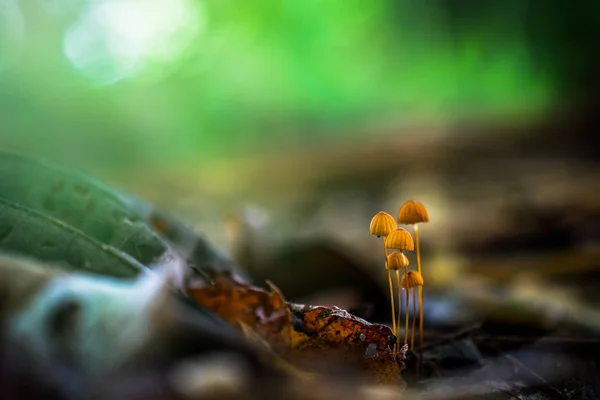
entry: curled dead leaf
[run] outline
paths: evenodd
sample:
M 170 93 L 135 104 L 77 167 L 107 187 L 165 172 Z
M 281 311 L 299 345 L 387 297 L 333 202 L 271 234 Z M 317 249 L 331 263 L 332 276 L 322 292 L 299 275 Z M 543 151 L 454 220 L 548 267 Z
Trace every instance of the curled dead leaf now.
M 226 272 L 212 275 L 212 284 L 201 281 L 192 283 L 188 288 L 189 295 L 205 307 L 221 317 L 242 331 L 258 335 L 267 342 L 278 356 L 300 369 L 313 372 L 321 372 L 343 368 L 362 372 L 372 381 L 404 386 L 401 374 L 404 365 L 393 351 L 396 339 L 389 327 L 368 322 L 336 307 L 306 306 L 287 303 L 277 287 L 269 283 L 270 290 L 262 289 L 241 281 Z
M 367 370 L 379 383 L 397 383 L 401 381 L 400 375 L 403 365 L 397 358 L 393 351 L 396 340 L 389 327 L 377 324 L 372 324 L 345 311 L 338 308 L 330 308 L 318 306 L 304 306 L 292 304 L 288 304 L 292 316 L 291 351 L 283 357 L 293 364 L 310 370 L 313 365 L 323 366 L 324 362 L 352 367 L 358 370 Z
M 250 327 L 259 335 L 266 340 L 277 353 L 281 354 L 290 350 L 290 315 L 283 297 L 276 287 L 272 286 L 270 292 L 240 281 L 227 272 L 211 276 L 212 284 L 201 281 L 193 282 L 188 288 L 189 295 L 205 307 L 221 317 L 234 326 L 241 329 L 240 323 Z

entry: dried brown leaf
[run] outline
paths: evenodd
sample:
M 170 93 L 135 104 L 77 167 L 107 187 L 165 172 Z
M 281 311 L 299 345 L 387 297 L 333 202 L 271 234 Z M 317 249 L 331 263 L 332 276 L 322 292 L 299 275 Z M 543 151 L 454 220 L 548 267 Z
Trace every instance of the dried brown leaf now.
M 389 327 L 370 323 L 336 307 L 306 306 L 287 303 L 283 296 L 275 286 L 269 283 L 271 291 L 265 290 L 240 281 L 227 274 L 217 274 L 212 277 L 213 283 L 199 282 L 190 285 L 188 292 L 192 298 L 242 331 L 250 329 L 266 341 L 278 355 L 298 368 L 315 372 L 333 371 L 340 368 L 361 372 L 372 381 L 405 386 L 400 374 L 404 365 L 393 351 L 396 340 Z

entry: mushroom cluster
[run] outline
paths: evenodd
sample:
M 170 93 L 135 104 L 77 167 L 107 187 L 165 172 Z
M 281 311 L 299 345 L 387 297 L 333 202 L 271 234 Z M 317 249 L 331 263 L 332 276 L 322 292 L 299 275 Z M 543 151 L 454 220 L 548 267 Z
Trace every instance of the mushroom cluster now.
M 378 213 L 372 218 L 370 226 L 370 233 L 379 238 L 383 238 L 384 256 L 390 290 L 393 332 L 396 337 L 400 336 L 401 325 L 402 299 L 401 293 L 403 288 L 405 293 L 405 322 L 404 345 L 408 345 L 409 331 L 409 313 L 410 295 L 412 295 L 413 311 L 412 329 L 410 336 L 410 349 L 414 351 L 414 339 L 417 313 L 416 308 L 417 303 L 414 288 L 418 289 L 419 319 L 419 347 L 422 352 L 423 344 L 423 294 L 422 289 L 424 282 L 421 270 L 421 264 L 418 227 L 418 223 L 429 222 L 429 216 L 424 206 L 417 201 L 411 200 L 403 204 L 399 210 L 397 220 L 387 213 L 382 211 Z M 409 260 L 404 251 L 415 251 L 415 244 L 417 256 L 417 270 L 409 270 Z M 391 270 L 396 272 L 396 295 L 398 307 L 398 313 L 396 317 L 394 293 L 394 287 Z M 409 231 L 398 226 L 398 224 L 413 225 L 414 241 Z M 402 268 L 403 275 L 399 276 Z

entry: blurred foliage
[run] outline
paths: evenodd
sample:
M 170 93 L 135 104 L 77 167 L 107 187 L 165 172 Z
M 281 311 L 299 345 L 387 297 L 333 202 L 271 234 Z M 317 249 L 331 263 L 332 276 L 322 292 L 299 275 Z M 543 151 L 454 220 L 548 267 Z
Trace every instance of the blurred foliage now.
M 145 268 L 171 262 L 186 264 L 193 274 L 206 277 L 206 271 L 230 271 L 235 268 L 232 262 L 214 250 L 203 237 L 165 212 L 130 195 L 103 184 L 92 177 L 47 163 L 42 163 L 24 157 L 0 154 L 0 250 L 12 254 L 19 254 L 58 264 L 67 269 L 88 271 L 114 276 L 127 277 L 134 276 Z M 245 276 L 239 270 L 237 276 Z
M 168 163 L 184 158 L 211 161 L 213 156 L 231 155 L 284 145 L 293 146 L 348 137 L 348 127 L 368 127 L 381 122 L 497 114 L 529 113 L 553 105 L 565 83 L 565 73 L 578 73 L 587 65 L 580 60 L 562 58 L 570 42 L 565 32 L 573 24 L 594 31 L 598 5 L 579 5 L 566 13 L 556 1 L 469 2 L 450 0 L 423 2 L 404 0 L 308 0 L 298 1 L 256 0 L 243 2 L 230 0 L 1 0 L 0 9 L 0 145 L 6 149 L 46 155 L 79 163 L 118 167 L 137 162 Z M 593 45 L 591 39 L 580 42 L 579 47 Z

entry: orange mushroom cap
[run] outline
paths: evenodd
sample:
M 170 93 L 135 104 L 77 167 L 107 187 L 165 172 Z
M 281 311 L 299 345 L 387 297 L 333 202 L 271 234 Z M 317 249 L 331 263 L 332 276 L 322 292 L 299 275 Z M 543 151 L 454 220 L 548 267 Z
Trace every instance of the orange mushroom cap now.
M 397 270 L 406 268 L 409 265 L 409 261 L 405 254 L 401 252 L 394 252 L 388 255 L 388 257 L 387 268 L 391 270 Z
M 374 216 L 371 221 L 370 226 L 370 234 L 374 235 L 378 237 L 384 237 L 388 236 L 390 232 L 397 228 L 397 224 L 393 217 L 389 214 L 385 212 L 381 211 Z
M 385 243 L 386 248 L 391 249 L 397 249 L 403 251 L 405 250 L 412 251 L 414 250 L 414 244 L 413 239 L 410 233 L 406 229 L 402 228 L 397 228 L 388 234 Z
M 398 223 L 403 224 L 410 225 L 425 222 L 429 222 L 429 218 L 428 213 L 424 206 L 421 203 L 414 200 L 409 200 L 403 204 L 399 210 L 398 217 Z
M 402 276 L 401 282 L 402 286 L 406 289 L 413 288 L 419 286 L 423 286 L 424 283 L 422 275 L 419 272 L 410 270 Z

